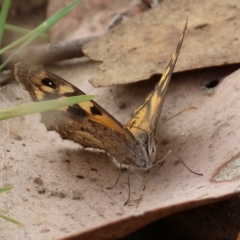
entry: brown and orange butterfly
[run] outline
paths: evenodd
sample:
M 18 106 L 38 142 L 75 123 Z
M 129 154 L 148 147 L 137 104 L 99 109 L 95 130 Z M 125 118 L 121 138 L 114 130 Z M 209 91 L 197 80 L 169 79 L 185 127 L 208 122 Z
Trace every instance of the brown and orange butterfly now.
M 55 131 L 59 133 L 63 139 L 68 139 L 80 144 L 85 148 L 89 147 L 104 150 L 117 160 L 121 164 L 125 164 L 131 167 L 147 169 L 156 163 L 158 159 L 157 152 L 157 141 L 155 137 L 157 124 L 161 111 L 167 88 L 172 75 L 182 44 L 187 25 L 186 23 L 180 40 L 177 47 L 160 80 L 152 92 L 147 97 L 144 103 L 138 108 L 134 112 L 131 119 L 124 125 L 119 122 L 105 110 L 93 101 L 85 102 L 62 108 L 41 113 L 43 122 L 49 131 Z M 40 101 L 85 94 L 83 92 L 65 80 L 35 65 L 25 62 L 20 62 L 15 65 L 15 76 L 18 81 L 23 84 L 25 88 L 30 94 L 33 101 Z

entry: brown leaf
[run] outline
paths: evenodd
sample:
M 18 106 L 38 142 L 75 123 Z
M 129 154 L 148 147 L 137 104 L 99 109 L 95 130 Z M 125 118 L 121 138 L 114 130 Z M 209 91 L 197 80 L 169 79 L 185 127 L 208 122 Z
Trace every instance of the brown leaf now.
M 240 100 L 238 90 L 240 71 L 236 72 L 221 82 L 215 89 L 211 89 L 212 84 L 207 84 L 212 78 L 212 70 L 208 71 L 197 71 L 175 75 L 170 85 L 162 113 L 161 119 L 165 120 L 182 110 L 194 105 L 198 110 L 188 111 L 158 127 L 159 156 L 163 156 L 170 148 L 172 152 L 161 166 L 156 166 L 148 172 L 131 170 L 131 200 L 129 205 L 123 206 L 127 196 L 127 174 L 123 172 L 119 184 L 112 190 L 105 189 L 113 184 L 118 175 L 118 169 L 112 162 L 111 158 L 102 153 L 82 150 L 79 145 L 66 141 L 62 141 L 56 133 L 46 131 L 36 115 L 0 122 L 1 155 L 1 163 L 2 169 L 1 182 L 15 187 L 8 195 L 1 195 L 0 208 L 3 214 L 8 214 L 22 222 L 26 227 L 25 231 L 20 230 L 10 231 L 13 226 L 6 222 L 1 222 L 2 230 L 1 235 L 13 240 L 16 235 L 23 239 L 27 235 L 36 240 L 43 239 L 63 238 L 78 233 L 80 239 L 88 239 L 100 237 L 111 238 L 121 237 L 155 220 L 179 211 L 209 203 L 239 193 L 239 170 L 237 164 L 238 160 L 240 135 L 240 125 L 238 115 Z M 143 100 L 145 95 L 154 88 L 154 84 L 148 81 L 133 85 L 108 89 L 94 89 L 101 96 L 96 100 L 118 119 L 125 123 L 129 118 L 132 112 Z M 93 87 L 85 81 L 79 82 L 94 73 L 94 67 L 86 64 L 81 66 L 78 64 L 60 68 L 59 75 L 69 80 L 75 79 L 75 84 L 87 93 L 92 93 Z M 0 90 L 1 108 L 11 105 L 15 98 L 17 103 L 25 102 L 28 97 L 18 85 L 9 85 Z M 203 177 L 192 174 L 178 160 L 183 160 L 188 167 L 197 172 L 202 173 Z M 37 178 L 41 178 L 43 185 L 38 187 L 33 181 Z M 124 103 L 126 107 L 122 109 L 118 107 Z M 16 135 L 20 136 L 21 140 L 16 140 Z M 221 173 L 221 179 L 215 177 Z M 203 90 L 203 83 L 208 87 Z M 219 75 L 221 70 L 217 69 Z M 208 93 L 209 88 L 212 92 Z
M 240 59 L 239 37 L 237 29 L 240 29 L 240 18 L 237 0 L 226 1 L 221 1 L 221 5 L 218 0 L 204 1 L 205 2 L 184 0 L 182 1 L 163 1 L 155 8 L 144 13 L 135 16 L 122 25 L 118 26 L 103 36 L 85 45 L 83 49 L 84 53 L 91 59 L 103 62 L 99 67 L 98 75 L 90 81 L 93 85 L 98 87 L 115 85 L 129 83 L 147 79 L 154 74 L 158 73 L 162 73 L 179 39 L 182 29 L 187 18 L 189 21 L 188 28 L 178 62 L 175 69 L 176 72 L 189 70 L 212 66 L 216 66 L 235 63 L 238 63 Z
M 162 165 L 156 166 L 148 172 L 131 170 L 131 197 L 129 206 L 122 206 L 127 197 L 127 173 L 123 172 L 119 184 L 112 190 L 105 189 L 113 184 L 118 176 L 118 170 L 110 157 L 102 153 L 83 150 L 79 145 L 66 141 L 62 141 L 56 133 L 46 131 L 45 127 L 40 123 L 38 115 L 33 115 L 7 121 L 0 122 L 0 180 L 2 186 L 10 185 L 15 187 L 10 193 L 1 195 L 0 207 L 1 213 L 15 218 L 25 224 L 24 230 L 18 228 L 8 222 L 1 221 L 1 236 L 7 239 L 24 239 L 28 238 L 37 240 L 67 238 L 76 239 L 119 238 L 155 220 L 174 213 L 219 200 L 239 193 L 239 169 L 238 158 L 240 150 L 239 144 L 240 138 L 240 125 L 238 113 L 240 108 L 239 85 L 240 70 L 234 73 L 218 84 L 222 69 L 217 69 L 217 76 L 209 69 L 177 74 L 171 82 L 158 127 L 157 139 L 159 147 L 159 156 L 163 156 L 170 148 L 172 152 Z M 129 119 L 131 114 L 143 101 L 145 96 L 153 89 L 154 85 L 152 81 L 138 83 L 127 86 L 121 86 L 104 89 L 95 89 L 85 80 L 94 76 L 96 66 L 87 63 L 72 62 L 61 66 L 57 73 L 77 86 L 87 93 L 96 93 L 100 96 L 96 101 L 123 123 Z M 0 91 L 0 108 L 22 103 L 28 101 L 28 95 L 16 84 L 6 85 Z M 205 48 L 196 48 L 205 38 L 200 35 L 196 37 L 194 52 L 188 60 L 188 64 L 205 58 Z M 165 37 L 165 43 L 172 41 L 169 56 L 176 46 L 182 26 L 181 21 L 178 28 L 168 28 L 170 36 L 175 36 L 172 40 Z M 198 110 L 189 111 L 163 124 L 160 123 L 190 106 L 196 106 Z M 172 8 L 172 14 L 164 17 L 170 21 L 178 15 L 178 9 L 175 4 Z M 230 6 L 227 14 L 219 15 L 219 26 L 225 22 L 220 17 L 224 19 L 235 10 Z M 192 174 L 181 164 L 180 159 L 194 171 L 202 173 L 203 177 Z M 207 2 L 214 12 L 214 8 L 220 9 L 220 5 L 212 2 Z M 199 25 L 203 20 L 199 18 L 198 12 L 195 12 L 195 22 Z M 202 30 L 192 29 L 190 23 L 189 35 Z M 195 51 L 199 51 L 202 55 L 195 59 Z M 42 185 L 36 184 L 36 179 L 41 179 Z M 188 44 L 184 44 L 182 57 Z M 199 12 L 205 10 L 202 3 Z M 177 20 L 185 21 L 185 15 Z M 205 59 L 214 62 L 217 58 Z M 178 64 L 184 60 L 180 57 Z M 166 52 L 166 60 L 170 59 Z M 132 68 L 137 75 L 136 68 Z M 234 41 L 230 46 L 234 46 Z
M 54 26 L 50 29 L 51 40 L 55 41 L 71 39 L 76 39 L 94 36 L 104 34 L 107 30 L 107 26 L 113 16 L 122 9 L 122 10 L 126 8 L 129 4 L 129 0 L 82 0 L 82 2 L 66 16 L 62 19 Z M 56 9 L 60 10 L 63 7 L 72 2 L 72 0 L 57 1 L 49 1 L 47 12 L 48 16 L 50 16 L 56 12 Z

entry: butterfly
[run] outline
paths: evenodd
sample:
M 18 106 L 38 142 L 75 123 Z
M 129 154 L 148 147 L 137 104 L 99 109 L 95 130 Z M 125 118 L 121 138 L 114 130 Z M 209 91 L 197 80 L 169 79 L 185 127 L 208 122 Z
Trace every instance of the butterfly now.
M 148 95 L 143 104 L 134 111 L 130 120 L 124 126 L 104 109 L 95 102 L 91 101 L 81 103 L 54 110 L 41 113 L 42 117 L 41 121 L 45 124 L 48 131 L 57 131 L 63 139 L 68 139 L 80 144 L 85 148 L 94 148 L 103 150 L 108 153 L 120 163 L 134 168 L 149 169 L 158 161 L 156 132 L 157 124 L 159 118 L 169 82 L 171 78 L 182 44 L 187 26 L 187 22 L 181 37 L 176 49 L 171 58 L 160 80 L 155 87 L 152 93 Z M 40 101 L 85 94 L 76 87 L 62 78 L 35 65 L 27 62 L 18 62 L 14 68 L 14 73 L 16 78 L 30 94 L 33 101 Z

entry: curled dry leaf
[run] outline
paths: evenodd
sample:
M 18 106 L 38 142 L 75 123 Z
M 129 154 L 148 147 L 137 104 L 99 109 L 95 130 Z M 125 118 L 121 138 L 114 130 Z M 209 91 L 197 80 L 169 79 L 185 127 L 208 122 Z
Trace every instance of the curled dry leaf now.
M 1 222 L 2 230 L 0 235 L 13 240 L 15 235 L 22 239 L 28 237 L 32 239 L 56 239 L 78 234 L 78 238 L 71 237 L 68 239 L 84 239 L 101 237 L 109 239 L 123 236 L 155 220 L 173 213 L 205 204 L 239 193 L 239 179 L 240 173 L 238 165 L 239 157 L 240 125 L 238 113 L 240 108 L 239 85 L 240 70 L 221 81 L 209 95 L 202 86 L 203 82 L 209 87 L 206 83 L 206 74 L 193 72 L 175 76 L 171 82 L 162 113 L 162 120 L 169 118 L 180 111 L 193 105 L 199 109 L 188 111 L 158 127 L 159 156 L 164 155 L 170 148 L 172 152 L 162 165 L 156 166 L 148 172 L 131 170 L 131 200 L 129 205 L 123 206 L 127 196 L 127 174 L 123 172 L 119 184 L 112 190 L 105 189 L 113 184 L 118 175 L 118 169 L 106 154 L 89 151 L 84 151 L 79 145 L 66 141 L 62 141 L 56 133 L 46 131 L 36 115 L 0 122 L 1 153 L 0 158 L 2 168 L 1 173 L 1 184 L 14 186 L 14 190 L 0 200 L 0 208 L 3 214 L 8 214 L 24 223 L 25 229 L 19 229 L 5 222 Z M 134 85 L 109 89 L 101 89 L 101 98 L 97 100 L 118 119 L 125 123 L 129 118 L 132 112 L 143 99 L 146 94 L 154 88 L 152 82 L 142 82 L 138 89 Z M 11 103 L 14 98 L 18 103 L 25 95 L 18 85 L 9 85 L 1 90 L 0 95 L 1 99 L 0 103 L 2 108 Z M 193 170 L 203 174 L 202 177 L 191 173 L 180 163 L 180 159 Z M 77 66 L 75 81 L 79 81 L 80 72 L 86 71 L 86 65 L 81 68 Z M 81 84 L 74 83 L 86 92 L 90 92 L 90 86 L 86 87 L 86 81 Z M 117 108 L 120 103 L 125 103 L 126 107 L 122 109 Z M 74 73 L 73 66 L 67 74 Z
M 206 1 L 192 1 L 184 0 L 182 1 L 163 1 L 155 8 L 141 14 L 135 16 L 122 25 L 118 26 L 103 36 L 85 45 L 83 51 L 90 59 L 102 62 L 99 67 L 98 75 L 90 81 L 96 87 L 115 85 L 129 83 L 147 79 L 154 74 L 158 73 L 162 73 L 177 42 L 181 33 L 183 25 L 188 17 L 188 28 L 178 62 L 175 69 L 175 72 L 195 69 L 212 66 L 216 66 L 240 62 L 240 43 L 237 29 L 240 29 L 240 11 L 238 7 L 238 0 L 222 1 L 220 5 L 218 0 Z

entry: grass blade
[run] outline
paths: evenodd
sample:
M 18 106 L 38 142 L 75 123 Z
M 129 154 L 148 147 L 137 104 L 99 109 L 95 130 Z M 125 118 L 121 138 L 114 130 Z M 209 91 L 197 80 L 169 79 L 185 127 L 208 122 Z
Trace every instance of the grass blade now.
M 12 57 L 18 53 L 24 48 L 31 42 L 42 34 L 46 31 L 56 23 L 63 17 L 79 4 L 82 1 L 80 0 L 75 0 L 75 1 L 62 9 L 55 14 L 50 17 L 36 28 L 21 38 L 10 44 L 4 48 L 0 50 L 0 54 L 1 54 L 6 51 L 20 43 L 23 42 L 20 46 L 4 63 L 0 65 L 0 70 L 2 70 L 5 65 L 12 59 Z
M 2 6 L 0 14 L 0 47 L 2 44 L 3 35 L 4 29 L 4 25 L 5 25 L 9 10 L 11 4 L 11 0 L 4 0 Z
M 0 188 L 0 194 L 10 191 L 12 188 L 13 187 L 3 187 L 5 188 Z
M 25 226 L 23 224 L 18 221 L 14 219 L 0 214 L 0 218 L 2 218 L 8 221 L 21 226 Z
M 4 26 L 4 29 L 9 31 L 11 32 L 23 34 L 26 34 L 32 31 L 32 30 L 19 27 L 9 24 L 6 23 Z M 44 33 L 40 35 L 40 37 L 45 39 L 48 40 L 49 40 L 49 36 L 46 34 Z
M 96 97 L 95 95 L 81 95 L 72 97 L 65 98 L 61 98 L 52 100 L 37 102 L 33 102 L 16 106 L 0 110 L 0 121 L 25 115 L 33 114 L 34 113 L 48 111 L 53 109 L 57 109 L 62 107 L 79 103 L 85 101 L 89 101 Z

